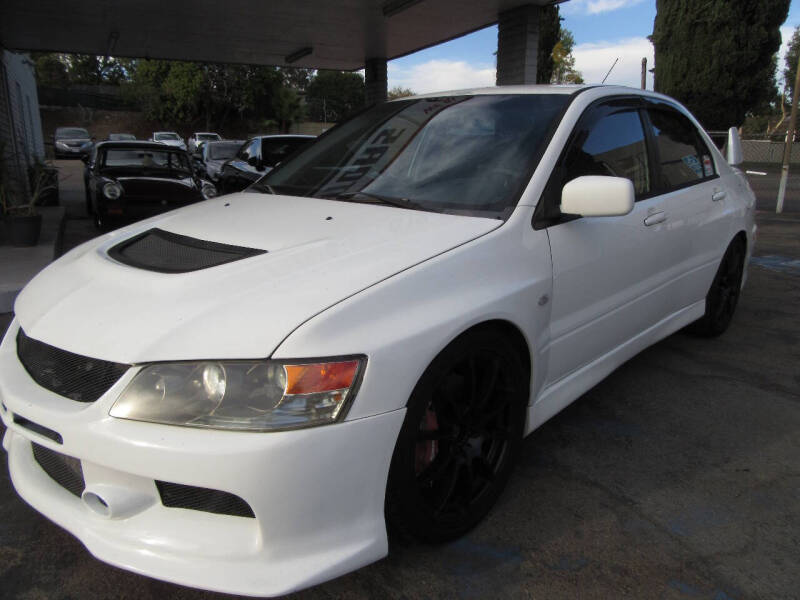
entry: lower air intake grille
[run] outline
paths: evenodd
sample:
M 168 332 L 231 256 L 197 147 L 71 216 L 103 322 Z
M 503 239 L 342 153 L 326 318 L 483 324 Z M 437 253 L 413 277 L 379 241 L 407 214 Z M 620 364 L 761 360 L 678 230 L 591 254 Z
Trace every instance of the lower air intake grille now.
M 80 402 L 93 402 L 105 393 L 128 369 L 129 365 L 105 361 L 75 354 L 49 345 L 31 338 L 20 328 L 17 337 L 17 353 L 22 364 L 34 381 L 43 387 L 55 393 Z
M 34 443 L 32 443 L 33 454 L 36 461 L 49 477 L 68 491 L 78 497 L 80 497 L 85 488 L 85 484 L 80 461 L 72 457 L 66 456 Z
M 165 273 L 182 273 L 200 270 L 265 253 L 265 250 L 242 247 L 202 240 L 165 231 L 157 228 L 153 228 L 139 235 L 124 241 L 108 250 L 108 255 L 119 262 L 142 269 Z
M 165 507 L 182 508 L 232 516 L 236 516 L 254 518 L 255 516 L 250 506 L 241 498 L 233 494 L 221 491 L 160 481 L 155 481 L 156 485 L 160 495 L 162 503 Z

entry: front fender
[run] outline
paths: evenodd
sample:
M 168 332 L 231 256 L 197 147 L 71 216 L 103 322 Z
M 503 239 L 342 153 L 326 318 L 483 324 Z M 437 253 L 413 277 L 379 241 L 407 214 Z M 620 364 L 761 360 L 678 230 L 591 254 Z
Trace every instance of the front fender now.
M 490 320 L 504 320 L 517 327 L 528 342 L 532 362 L 531 399 L 538 393 L 546 367 L 546 348 L 548 344 L 552 271 L 549 245 L 545 231 L 534 231 L 530 226 L 518 228 L 507 223 L 493 232 L 428 260 L 380 282 L 343 301 L 305 322 L 286 338 L 273 354 L 274 358 L 292 358 L 363 354 L 368 355 L 368 365 L 360 390 L 346 418 L 352 420 L 391 411 L 404 407 L 418 379 L 437 354 L 453 339 L 471 327 Z

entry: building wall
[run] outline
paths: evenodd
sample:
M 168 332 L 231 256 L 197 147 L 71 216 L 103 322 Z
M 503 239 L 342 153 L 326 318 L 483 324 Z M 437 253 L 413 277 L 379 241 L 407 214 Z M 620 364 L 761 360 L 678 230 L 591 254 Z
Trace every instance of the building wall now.
M 44 158 L 44 145 L 33 64 L 28 55 L 12 53 L 0 47 L 0 118 L 0 142 L 3 146 L 2 164 L 5 171 L 4 184 L 9 193 L 26 195 L 29 190 L 27 172 L 29 167 L 35 160 Z

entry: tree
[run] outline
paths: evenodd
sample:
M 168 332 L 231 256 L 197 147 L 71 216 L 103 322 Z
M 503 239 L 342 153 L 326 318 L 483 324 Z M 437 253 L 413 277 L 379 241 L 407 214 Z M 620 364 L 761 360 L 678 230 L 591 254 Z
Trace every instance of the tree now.
M 574 68 L 575 63 L 575 59 L 572 53 L 574 45 L 574 38 L 571 32 L 567 29 L 561 28 L 559 40 L 552 49 L 552 56 L 553 68 L 550 83 L 563 84 L 568 83 L 577 84 L 584 83 L 581 73 Z
M 388 90 L 387 97 L 390 101 L 391 100 L 399 98 L 414 96 L 414 93 L 411 89 L 398 86 L 396 86 Z
M 793 96 L 793 91 L 800 54 L 800 25 L 794 31 L 788 45 L 783 73 L 785 87 L 787 99 L 791 100 Z
M 350 114 L 364 106 L 365 101 L 364 78 L 360 73 L 335 71 L 318 71 L 307 87 L 306 96 L 308 107 L 309 116 L 312 120 L 336 122 L 344 119 Z
M 550 5 L 541 8 L 539 24 L 539 41 L 537 63 L 537 75 L 536 82 L 540 84 L 545 84 L 550 83 L 553 75 L 554 62 L 553 51 L 561 36 L 562 29 L 560 24 L 561 20 L 559 13 L 559 9 L 557 5 Z
M 272 99 L 272 105 L 276 120 L 281 132 L 288 133 L 292 124 L 302 119 L 304 114 L 304 107 L 298 94 L 293 88 L 281 86 L 276 89 L 276 92 Z
M 682 101 L 708 129 L 721 129 L 741 125 L 747 113 L 767 104 L 776 97 L 773 57 L 781 45 L 780 26 L 788 15 L 789 0 L 753 0 L 746 2 L 739 0 L 656 0 L 657 13 L 651 38 L 655 51 L 655 89 Z
M 57 54 L 51 53 L 43 53 L 38 55 L 34 55 L 36 77 L 38 85 L 46 87 L 63 88 L 67 87 L 69 83 L 69 78 L 66 65 Z

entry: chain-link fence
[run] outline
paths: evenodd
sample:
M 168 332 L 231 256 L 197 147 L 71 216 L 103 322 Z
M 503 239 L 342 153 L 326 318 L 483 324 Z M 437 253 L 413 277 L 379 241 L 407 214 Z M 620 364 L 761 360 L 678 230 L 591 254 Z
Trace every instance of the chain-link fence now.
M 749 163 L 782 164 L 785 146 L 785 134 L 772 136 L 755 134 L 743 134 L 741 139 L 744 162 Z M 795 164 L 800 164 L 800 139 L 796 138 L 793 143 L 791 152 L 790 163 Z

